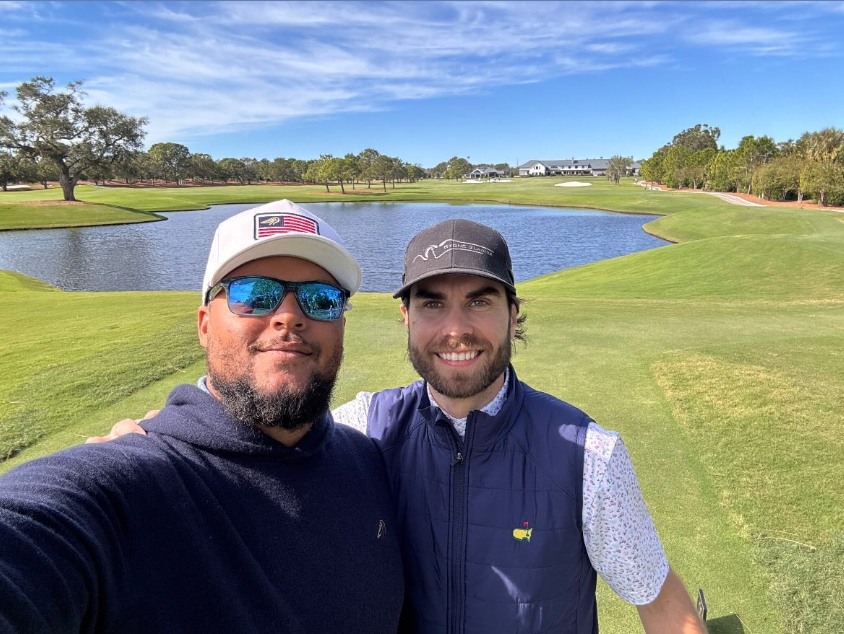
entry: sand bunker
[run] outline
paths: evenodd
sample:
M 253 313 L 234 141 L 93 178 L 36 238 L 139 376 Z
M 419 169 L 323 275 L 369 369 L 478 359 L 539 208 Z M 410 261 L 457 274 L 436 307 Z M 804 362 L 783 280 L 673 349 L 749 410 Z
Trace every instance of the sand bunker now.
M 580 182 L 576 181 L 567 182 L 558 183 L 554 186 L 561 187 L 582 187 L 591 186 L 593 183 Z

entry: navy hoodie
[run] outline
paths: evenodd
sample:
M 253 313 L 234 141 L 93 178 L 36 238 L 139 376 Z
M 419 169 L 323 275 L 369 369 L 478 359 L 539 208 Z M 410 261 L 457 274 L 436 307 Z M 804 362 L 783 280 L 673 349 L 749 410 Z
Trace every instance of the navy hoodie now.
M 146 425 L 149 436 L 131 434 L 104 445 L 82 445 L 25 464 L 0 478 L 0 632 L 298 632 L 395 632 L 404 592 L 393 508 L 380 453 L 368 438 L 352 429 L 334 425 L 327 412 L 295 447 L 289 449 L 257 430 L 231 419 L 216 399 L 194 386 L 179 386 L 170 394 L 166 408 Z

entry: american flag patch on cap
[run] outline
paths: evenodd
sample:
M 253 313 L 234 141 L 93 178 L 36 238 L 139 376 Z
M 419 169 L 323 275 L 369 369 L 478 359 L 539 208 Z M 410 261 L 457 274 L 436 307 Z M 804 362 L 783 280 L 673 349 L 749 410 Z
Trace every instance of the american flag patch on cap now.
M 293 214 L 257 214 L 255 217 L 255 238 L 259 239 L 281 234 L 290 233 L 302 233 L 319 234 L 317 222 L 307 217 Z

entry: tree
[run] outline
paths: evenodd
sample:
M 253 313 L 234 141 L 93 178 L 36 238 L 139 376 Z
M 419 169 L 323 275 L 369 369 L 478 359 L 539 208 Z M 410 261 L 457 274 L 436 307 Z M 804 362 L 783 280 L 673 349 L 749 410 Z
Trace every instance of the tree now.
M 53 162 L 43 160 L 39 160 L 32 163 L 33 169 L 32 177 L 43 186 L 44 189 L 47 189 L 50 181 L 58 181 L 60 177 L 60 174 L 57 167 Z
M 669 145 L 665 145 L 655 151 L 650 158 L 643 161 L 640 166 L 640 174 L 643 179 L 650 182 L 662 182 L 663 163 L 670 147 Z
M 803 165 L 803 159 L 796 154 L 789 154 L 784 156 L 780 156 L 761 166 L 754 172 L 752 182 L 753 193 L 763 198 L 771 200 L 785 200 L 794 192 L 799 203 L 803 201 L 803 191 L 800 186 L 800 177 Z
M 236 179 L 240 184 L 244 184 L 244 178 L 245 166 L 241 160 L 229 157 L 228 157 L 221 160 L 217 163 L 219 172 L 226 183 L 231 179 Z
M 750 195 L 752 188 L 752 181 L 755 170 L 775 157 L 778 150 L 776 144 L 772 138 L 768 136 L 756 137 L 749 135 L 742 138 L 736 152 L 736 166 L 743 170 L 742 187 Z
M 684 145 L 671 145 L 665 155 L 662 164 L 662 172 L 659 182 L 663 183 L 673 188 L 679 188 L 684 186 L 688 178 L 687 169 L 691 162 L 695 151 L 688 146 Z
M 170 180 L 175 181 L 180 184 L 187 175 L 190 167 L 190 159 L 191 153 L 187 147 L 178 143 L 166 142 L 164 143 L 157 143 L 151 146 L 148 152 L 151 160 L 158 166 L 160 173 L 165 180 Z
M 321 167 L 321 173 L 325 181 L 327 192 L 329 182 L 333 181 L 337 181 L 341 188 L 341 192 L 345 194 L 344 180 L 345 176 L 344 171 L 345 167 L 344 163 L 344 159 L 330 155 L 324 155 L 320 157 L 324 161 Z
M 706 176 L 708 187 L 715 191 L 727 192 L 736 191 L 737 175 L 737 171 L 741 169 L 736 166 L 735 150 L 723 150 L 716 153 L 706 170 Z
M 219 169 L 217 164 L 209 154 L 202 153 L 190 154 L 186 173 L 192 180 L 204 182 L 214 181 L 218 176 Z
M 717 153 L 717 149 L 709 148 L 695 151 L 690 149 L 685 145 L 670 146 L 665 154 L 662 166 L 663 171 L 661 181 L 673 187 L 686 187 L 690 186 L 694 189 L 704 185 L 708 167 Z
M 671 142 L 661 147 L 648 159 L 642 162 L 639 173 L 645 180 L 663 183 L 673 187 L 680 187 L 690 184 L 695 188 L 704 181 L 706 169 L 718 147 L 717 142 L 720 136 L 720 129 L 706 124 L 699 124 L 682 131 L 674 136 Z
M 422 167 L 417 164 L 413 164 L 407 163 L 405 166 L 406 175 L 409 182 L 415 182 L 425 177 L 425 171 Z
M 390 172 L 390 176 L 392 184 L 392 188 L 395 189 L 396 180 L 400 181 L 407 176 L 406 163 L 397 157 L 389 157 L 392 163 L 392 167 Z
M 808 132 L 803 134 L 796 144 L 801 154 L 809 161 L 825 163 L 844 163 L 844 131 L 831 127 L 815 132 Z
M 309 183 L 320 183 L 322 178 L 321 173 L 321 164 L 319 160 L 308 161 L 308 165 L 303 175 L 304 182 Z
M 372 169 L 374 177 L 382 181 L 383 191 L 386 192 L 386 182 L 390 179 L 393 172 L 394 166 L 393 160 L 389 157 L 385 155 L 379 154 L 375 159 L 373 163 Z
M 615 155 L 609 159 L 607 167 L 607 178 L 612 181 L 617 186 L 620 182 L 621 178 L 627 175 L 628 169 L 632 163 L 632 158 Z
M 353 190 L 355 188 L 355 184 L 359 176 L 359 166 L 357 156 L 351 153 L 347 153 L 342 160 L 341 176 L 344 181 L 352 183 Z
M 159 167 L 151 158 L 147 152 L 139 152 L 134 155 L 133 160 L 138 177 L 142 180 L 148 180 L 155 184 L 155 180 L 159 175 Z
M 512 176 L 513 170 L 509 164 L 505 162 L 506 163 L 499 163 L 492 166 L 501 174 L 507 176 Z
M 0 117 L 0 146 L 20 152 L 28 158 L 46 160 L 56 164 L 60 174 L 59 181 L 66 201 L 74 201 L 75 186 L 86 170 L 106 167 L 128 152 L 141 149 L 147 118 L 127 116 L 110 107 L 99 106 L 85 107 L 82 102 L 81 80 L 69 83 L 64 91 L 56 91 L 53 78 L 39 76 L 20 84 L 17 89 L 17 103 L 11 108 L 23 118 L 17 123 L 7 116 Z M 6 93 L 0 93 L 1 102 Z
M 10 152 L 0 151 L 0 187 L 3 191 L 7 191 L 8 185 L 20 181 L 23 171 L 21 158 Z
M 800 188 L 807 192 L 811 192 L 819 205 L 826 205 L 840 198 L 844 189 L 844 131 L 830 127 L 819 131 L 803 134 L 796 144 L 798 149 L 804 160 L 800 178 Z
M 98 184 L 105 186 L 105 181 L 109 179 L 113 178 L 114 174 L 113 170 L 114 164 L 103 164 L 105 163 L 89 166 L 81 177 L 89 181 L 93 181 L 95 185 Z
M 295 182 L 305 182 L 305 175 L 309 166 L 309 162 L 301 159 L 290 159 L 290 166 L 293 176 L 292 180 Z
M 440 179 L 446 176 L 447 171 L 448 167 L 448 162 L 444 161 L 439 163 L 434 167 L 430 169 L 429 176 L 432 178 L 436 178 Z
M 375 171 L 375 163 L 380 154 L 379 152 L 371 148 L 368 148 L 361 151 L 357 156 L 358 172 L 361 178 L 367 180 L 367 187 L 371 189 L 371 181 L 377 178 Z
M 455 156 L 448 160 L 445 173 L 445 177 L 449 179 L 461 179 L 472 171 L 472 165 L 468 160 L 461 157 Z
M 717 127 L 711 127 L 707 124 L 698 124 L 691 128 L 684 130 L 673 137 L 671 145 L 679 145 L 684 146 L 694 151 L 710 148 L 715 149 L 719 148 L 717 142 L 720 136 L 720 129 Z
M 278 157 L 270 161 L 263 159 L 258 164 L 260 178 L 267 182 L 297 182 L 302 179 L 294 167 L 295 160 L 282 158 Z
M 140 157 L 146 153 L 140 152 L 134 152 L 126 154 L 114 162 L 111 166 L 111 177 L 115 179 L 121 179 L 127 184 L 131 183 L 140 178 L 141 178 L 141 164 Z
M 839 199 L 844 193 L 844 166 L 834 162 L 809 161 L 804 164 L 800 177 L 800 186 L 803 191 L 811 192 L 816 200 L 818 205 L 825 206 L 830 202 L 830 198 Z
M 245 184 L 249 185 L 260 179 L 260 171 L 258 162 L 255 158 L 249 157 L 242 157 L 240 161 L 243 167 L 241 175 L 241 183 L 245 182 Z
M 326 192 L 330 192 L 330 185 L 331 181 L 339 179 L 342 166 L 342 160 L 337 158 L 330 154 L 323 154 L 312 166 L 308 172 L 315 182 L 320 182 L 324 184 Z M 342 182 L 340 182 L 341 190 L 345 193 Z

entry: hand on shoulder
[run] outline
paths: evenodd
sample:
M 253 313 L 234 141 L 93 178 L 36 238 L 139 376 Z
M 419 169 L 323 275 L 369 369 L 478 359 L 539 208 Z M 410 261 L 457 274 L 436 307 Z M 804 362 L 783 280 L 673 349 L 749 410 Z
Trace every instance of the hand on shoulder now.
M 151 410 L 141 419 L 123 419 L 114 424 L 108 434 L 103 436 L 88 437 L 85 442 L 86 444 L 107 442 L 129 433 L 133 433 L 146 435 L 146 431 L 140 426 L 140 422 L 155 417 L 161 410 Z

